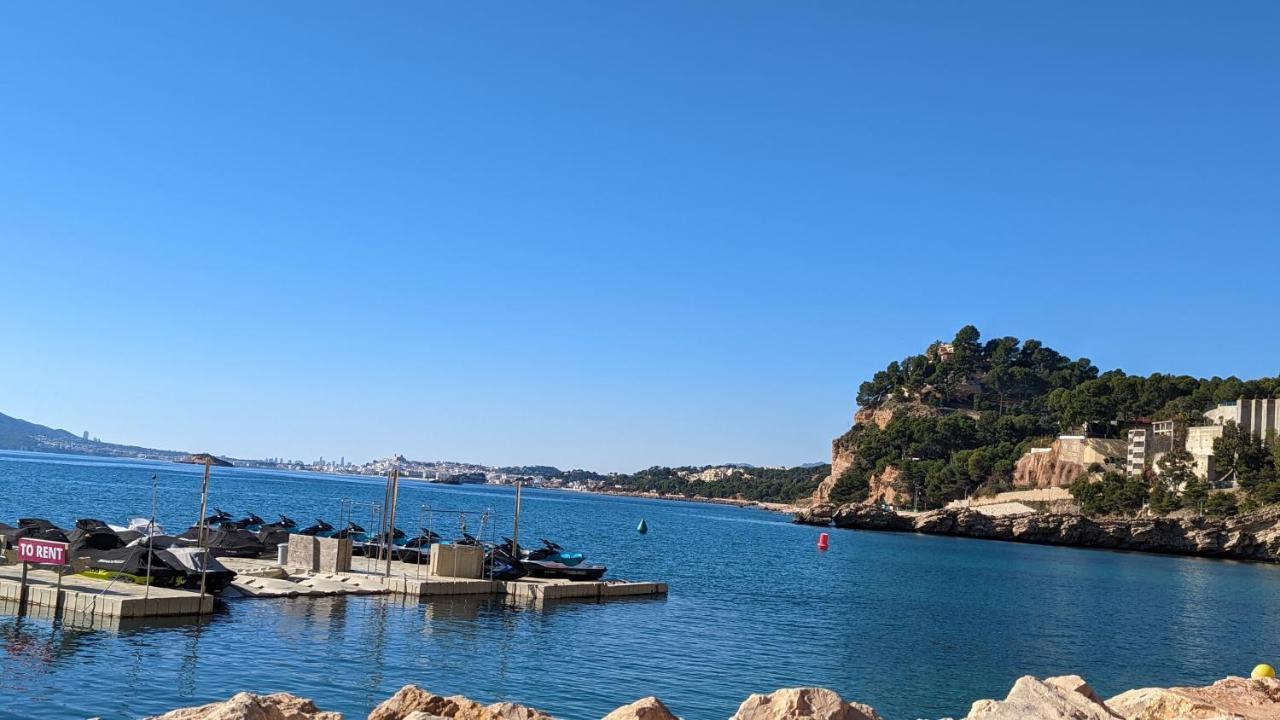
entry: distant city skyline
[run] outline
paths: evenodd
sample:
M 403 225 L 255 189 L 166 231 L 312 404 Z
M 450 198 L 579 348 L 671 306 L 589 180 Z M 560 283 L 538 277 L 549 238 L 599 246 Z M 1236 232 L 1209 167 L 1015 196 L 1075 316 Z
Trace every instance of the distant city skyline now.
M 493 8 L 390 2 L 375 7 L 274 4 L 233 13 L 188 5 L 0 7 L 0 301 L 0 413 L 114 442 L 244 457 L 375 459 L 394 455 L 495 465 L 541 464 L 606 471 L 737 462 L 776 467 L 824 460 L 851 419 L 858 384 L 886 365 L 973 323 L 988 337 L 1036 338 L 1063 353 L 1129 372 L 1256 377 L 1280 372 L 1274 281 L 1280 213 L 1280 47 L 1274 40 L 1280 7 L 1269 2 L 1128 4 L 785 4 L 752 2 L 527 5 Z

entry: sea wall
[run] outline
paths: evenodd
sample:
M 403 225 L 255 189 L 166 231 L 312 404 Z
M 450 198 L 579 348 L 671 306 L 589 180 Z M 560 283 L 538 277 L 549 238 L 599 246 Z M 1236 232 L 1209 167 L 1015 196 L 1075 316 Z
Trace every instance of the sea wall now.
M 1073 675 L 1040 679 L 1030 676 L 1020 677 L 1003 700 L 986 699 L 973 702 L 967 720 L 1173 720 L 1215 718 L 1239 720 L 1262 720 L 1280 717 L 1280 682 L 1274 678 L 1247 679 L 1233 676 L 1204 687 L 1150 688 L 1131 690 L 1104 701 L 1081 677 Z M 440 697 L 414 685 L 408 685 L 372 710 L 367 720 L 552 720 L 552 716 L 540 710 L 508 702 L 485 704 L 460 696 Z M 748 696 L 729 720 L 883 720 L 871 706 L 847 701 L 831 690 L 819 688 L 792 688 Z M 147 720 L 342 720 L 342 714 L 321 710 L 310 700 L 285 693 L 258 695 L 242 692 L 225 701 L 175 710 Z M 679 720 L 657 697 L 646 697 L 607 713 L 603 720 Z
M 1123 518 L 1095 519 L 1072 513 L 1023 513 L 994 517 L 969 508 L 949 508 L 931 511 L 912 516 L 864 505 L 850 504 L 836 508 L 830 519 L 837 528 L 900 531 L 1006 541 L 1198 556 L 1264 562 L 1280 562 L 1280 508 L 1271 508 L 1247 515 L 1222 519 L 1199 517 L 1177 518 Z M 797 516 L 797 521 L 812 523 L 811 518 Z

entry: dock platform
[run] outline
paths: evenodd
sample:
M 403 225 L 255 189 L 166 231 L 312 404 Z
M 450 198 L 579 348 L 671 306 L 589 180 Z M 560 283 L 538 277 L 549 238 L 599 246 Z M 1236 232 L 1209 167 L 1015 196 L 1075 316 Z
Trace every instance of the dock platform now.
M 430 574 L 426 566 L 393 561 L 388 576 L 386 563 L 369 558 L 354 558 L 350 572 L 324 572 L 279 565 L 273 560 L 224 558 L 220 561 L 238 574 L 236 579 L 224 593 L 224 597 L 263 598 L 318 597 L 344 595 L 393 595 L 415 600 L 460 596 L 505 597 L 517 603 L 539 603 L 558 600 L 604 601 L 611 598 L 666 595 L 668 585 L 658 582 L 632 582 L 616 580 L 587 581 L 529 578 L 511 581 L 442 577 Z M 193 616 L 213 613 L 214 597 L 185 590 L 137 585 L 121 581 L 112 582 L 76 575 L 63 575 L 61 591 L 57 590 L 57 573 L 33 568 L 29 570 L 26 605 L 68 614 L 118 618 Z M 18 565 L 0 565 L 0 604 L 16 603 L 19 598 L 21 569 Z
M 121 581 L 112 582 L 75 575 L 64 575 L 59 590 L 57 572 L 32 568 L 28 572 L 26 605 L 52 608 L 68 614 L 128 618 L 197 615 L 213 613 L 215 597 L 207 595 L 202 599 L 198 593 L 178 589 L 137 585 Z M 21 566 L 0 564 L 0 601 L 17 603 L 21 592 Z

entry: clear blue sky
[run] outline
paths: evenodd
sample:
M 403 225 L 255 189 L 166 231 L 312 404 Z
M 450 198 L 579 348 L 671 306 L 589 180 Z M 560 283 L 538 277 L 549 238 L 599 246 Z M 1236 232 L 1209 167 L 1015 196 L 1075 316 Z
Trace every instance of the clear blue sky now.
M 0 412 L 112 440 L 241 456 L 411 457 L 629 470 L 654 464 L 788 464 L 827 459 L 830 439 L 847 429 L 857 385 L 876 369 L 972 322 L 987 336 L 1035 337 L 1064 352 L 1130 371 L 1253 376 L 1278 372 L 1280 281 L 1280 4 L 1273 2 L 733 2 L 380 3 L 5 3 L 0 15 Z

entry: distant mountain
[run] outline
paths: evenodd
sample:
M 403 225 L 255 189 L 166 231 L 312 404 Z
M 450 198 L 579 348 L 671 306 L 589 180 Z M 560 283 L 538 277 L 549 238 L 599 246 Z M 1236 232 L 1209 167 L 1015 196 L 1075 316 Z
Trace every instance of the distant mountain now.
M 185 452 L 163 450 L 101 442 L 78 436 L 63 429 L 56 429 L 0 414 L 0 449 L 26 451 L 67 453 L 100 456 L 141 458 L 174 461 L 186 456 Z

